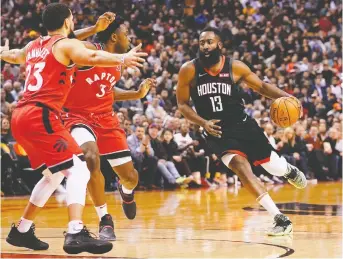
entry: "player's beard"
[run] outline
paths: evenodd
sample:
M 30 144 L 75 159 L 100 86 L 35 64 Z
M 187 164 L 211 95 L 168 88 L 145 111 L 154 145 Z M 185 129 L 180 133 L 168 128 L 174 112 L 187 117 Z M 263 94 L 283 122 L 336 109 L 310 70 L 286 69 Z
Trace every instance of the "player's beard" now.
M 208 68 L 214 65 L 220 61 L 221 51 L 218 45 L 217 46 L 214 50 L 210 51 L 209 50 L 209 55 L 210 56 L 206 57 L 204 52 L 201 52 L 199 49 L 199 57 L 201 61 L 203 64 L 203 66 Z
M 75 39 L 76 37 L 75 33 L 73 32 L 75 31 L 71 31 L 68 35 L 68 38 L 71 39 Z

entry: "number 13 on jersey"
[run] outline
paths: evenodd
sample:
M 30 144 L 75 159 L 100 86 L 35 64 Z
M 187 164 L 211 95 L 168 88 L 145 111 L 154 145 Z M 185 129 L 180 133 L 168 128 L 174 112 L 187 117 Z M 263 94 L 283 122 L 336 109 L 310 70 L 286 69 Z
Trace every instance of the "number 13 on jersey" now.
M 215 97 L 210 97 L 211 102 L 212 104 L 213 112 L 218 112 L 223 111 L 222 101 L 221 100 L 221 96 L 213 96 Z

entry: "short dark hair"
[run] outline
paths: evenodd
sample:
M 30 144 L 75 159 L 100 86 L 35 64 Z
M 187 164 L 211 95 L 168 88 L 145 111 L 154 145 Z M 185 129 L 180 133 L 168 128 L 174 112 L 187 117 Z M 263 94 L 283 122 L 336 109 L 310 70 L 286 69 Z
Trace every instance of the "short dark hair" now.
M 47 5 L 44 11 L 43 10 L 42 18 L 44 27 L 49 31 L 54 31 L 58 29 L 62 28 L 63 25 L 66 18 L 68 18 L 71 14 L 71 12 L 67 5 L 58 3 L 52 3 L 48 5 Z
M 200 33 L 199 37 L 201 34 L 201 33 L 206 32 L 212 32 L 217 36 L 219 37 L 220 41 L 222 41 L 222 35 L 220 30 L 214 27 L 208 26 L 204 28 Z
M 100 42 L 105 43 L 109 40 L 112 34 L 115 33 L 118 28 L 120 28 L 120 25 L 123 24 L 124 20 L 121 18 L 120 17 L 116 17 L 114 21 L 107 27 L 107 29 L 98 33 L 97 34 L 97 38 Z

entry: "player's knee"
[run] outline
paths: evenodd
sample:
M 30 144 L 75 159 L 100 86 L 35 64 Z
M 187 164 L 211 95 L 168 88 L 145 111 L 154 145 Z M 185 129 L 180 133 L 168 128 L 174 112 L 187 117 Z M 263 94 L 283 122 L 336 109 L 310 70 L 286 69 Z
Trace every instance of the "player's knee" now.
M 95 173 L 100 171 L 100 159 L 99 154 L 97 150 L 89 149 L 88 149 L 84 151 L 84 156 L 87 163 L 87 166 L 89 170 L 91 173 Z
M 230 169 L 236 173 L 244 172 L 244 171 L 249 165 L 249 164 L 248 160 L 244 157 L 240 155 L 235 155 L 231 160 L 229 166 Z

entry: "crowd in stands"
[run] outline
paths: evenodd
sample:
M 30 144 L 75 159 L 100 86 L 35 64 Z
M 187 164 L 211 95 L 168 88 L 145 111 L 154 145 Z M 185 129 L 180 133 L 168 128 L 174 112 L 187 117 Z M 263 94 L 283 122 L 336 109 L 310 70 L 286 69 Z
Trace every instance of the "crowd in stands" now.
M 144 78 L 152 77 L 157 79 L 157 87 L 152 89 L 143 100 L 116 102 L 113 106 L 125 131 L 135 166 L 140 173 L 140 189 L 175 188 L 179 186 L 227 185 L 234 182 L 233 175 L 208 148 L 201 136 L 201 129 L 183 118 L 177 107 L 175 92 L 179 69 L 183 63 L 197 56 L 199 31 L 208 25 L 218 28 L 222 31 L 223 45 L 222 53 L 244 62 L 261 78 L 299 98 L 303 105 L 303 118 L 290 128 L 281 129 L 271 122 L 269 112 L 271 101 L 255 93 L 246 84 L 240 84 L 245 93 L 246 112 L 259 122 L 271 144 L 290 163 L 297 166 L 310 178 L 326 181 L 342 179 L 342 3 L 338 0 L 191 0 L 72 0 L 63 2 L 69 5 L 74 13 L 76 30 L 94 24 L 98 16 L 110 9 L 124 19 L 134 46 L 142 41 L 144 51 L 150 54 L 140 72 L 129 69 L 124 70 L 121 79 L 116 86 L 125 89 L 136 89 Z M 25 79 L 25 67 L 1 63 L 1 121 L 2 191 L 9 194 L 21 193 L 13 189 L 8 191 L 8 181 L 12 181 L 24 192 L 31 187 L 31 182 L 23 187 L 28 171 L 16 172 L 29 163 L 25 159 L 25 151 L 15 146 L 15 141 L 11 135 L 10 124 L 11 113 L 22 96 Z M 1 11 L 1 44 L 8 37 L 11 48 L 19 48 L 46 32 L 42 25 L 41 15 L 45 5 L 54 1 L 16 0 L 3 0 Z M 284 182 L 281 178 L 273 177 L 258 166 L 254 170 L 261 181 L 271 184 Z M 114 189 L 112 172 L 106 176 L 108 190 Z M 103 171 L 108 171 L 103 164 Z M 18 178 L 23 184 L 18 183 Z

